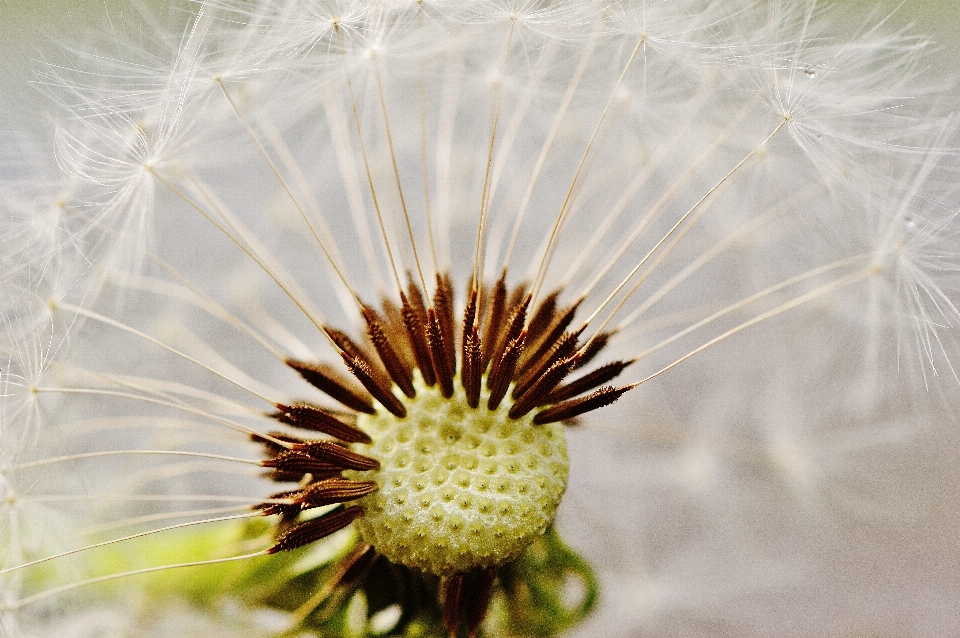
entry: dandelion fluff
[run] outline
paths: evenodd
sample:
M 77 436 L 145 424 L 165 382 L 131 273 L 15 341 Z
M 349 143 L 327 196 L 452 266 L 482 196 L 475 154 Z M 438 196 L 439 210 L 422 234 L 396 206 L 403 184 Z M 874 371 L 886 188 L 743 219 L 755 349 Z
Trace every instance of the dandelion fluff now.
M 912 525 L 949 531 L 933 482 L 951 482 L 945 442 L 955 440 L 957 342 L 954 125 L 922 68 L 926 41 L 874 19 L 852 34 L 836 34 L 828 11 L 814 3 L 667 2 L 213 2 L 195 5 L 182 32 L 158 20 L 151 36 L 112 35 L 115 53 L 77 47 L 69 65 L 46 66 L 40 82 L 57 103 L 56 152 L 71 186 L 66 215 L 83 229 L 84 242 L 48 235 L 64 284 L 32 289 L 55 326 L 69 327 L 70 345 L 34 383 L 37 445 L 8 459 L 3 478 L 24 486 L 25 518 L 8 526 L 44 530 L 10 561 L 3 615 L 33 626 L 135 622 L 162 632 L 172 615 L 271 632 L 488 634 L 573 631 L 611 635 L 733 627 L 737 633 L 800 632 L 791 604 L 815 610 L 823 629 L 864 630 L 856 598 L 879 610 L 867 582 L 900 592 L 877 623 L 887 628 L 930 588 L 914 576 L 946 556 L 934 533 L 912 571 L 890 557 Z M 38 323 L 3 347 L 10 362 L 39 331 Z M 9 223 L 28 242 L 31 219 L 14 216 Z M 592 569 L 561 541 L 557 530 L 594 565 Z

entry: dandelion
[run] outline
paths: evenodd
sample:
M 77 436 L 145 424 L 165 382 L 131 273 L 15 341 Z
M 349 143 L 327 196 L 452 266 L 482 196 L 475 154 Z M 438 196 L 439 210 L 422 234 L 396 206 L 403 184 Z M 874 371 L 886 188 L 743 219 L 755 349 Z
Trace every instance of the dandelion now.
M 105 44 L 63 52 L 66 61 L 44 67 L 39 83 L 57 104 L 56 153 L 70 187 L 59 191 L 55 229 L 38 242 L 36 215 L 10 215 L 19 243 L 51 248 L 3 255 L 37 277 L 13 286 L 38 301 L 42 318 L 4 341 L 10 405 L 28 395 L 36 441 L 4 459 L 3 484 L 19 486 L 7 529 L 32 540 L 9 558 L 3 616 L 26 627 L 84 626 L 130 631 L 218 631 L 295 635 L 551 635 L 578 626 L 601 598 L 600 617 L 629 633 L 708 618 L 744 627 L 782 592 L 817 585 L 825 595 L 797 594 L 797 600 L 821 610 L 858 559 L 883 572 L 898 529 L 833 561 L 815 550 L 899 517 L 929 521 L 917 460 L 941 476 L 932 441 L 953 431 L 937 421 L 956 403 L 955 193 L 951 191 L 953 122 L 922 73 L 926 40 L 889 31 L 881 18 L 840 39 L 815 3 L 665 2 L 209 2 L 194 6 L 182 34 L 157 18 L 154 37 L 122 25 Z M 53 329 L 56 356 L 25 356 L 45 325 Z

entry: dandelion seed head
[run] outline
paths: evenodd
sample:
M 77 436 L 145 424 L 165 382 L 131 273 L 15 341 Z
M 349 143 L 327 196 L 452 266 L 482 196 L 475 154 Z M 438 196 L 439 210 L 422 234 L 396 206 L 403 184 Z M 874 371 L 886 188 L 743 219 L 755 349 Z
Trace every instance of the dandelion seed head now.
M 22 437 L 0 472 L 17 501 L 4 510 L 11 531 L 40 529 L 9 563 L 53 556 L 58 576 L 28 564 L 4 587 L 3 613 L 42 623 L 44 610 L 92 605 L 83 622 L 124 629 L 157 608 L 190 610 L 246 632 L 262 611 L 287 633 L 404 633 L 422 625 L 436 632 L 557 633 L 580 622 L 596 601 L 594 573 L 559 540 L 558 529 L 588 555 L 603 584 L 598 626 L 628 635 L 715 620 L 767 630 L 769 600 L 802 588 L 818 610 L 840 581 L 811 576 L 855 566 L 854 551 L 839 549 L 868 520 L 884 552 L 896 546 L 882 526 L 925 515 L 926 501 L 910 504 L 936 426 L 937 407 L 924 393 L 954 375 L 956 239 L 950 119 L 937 99 L 943 79 L 922 72 L 928 42 L 874 18 L 843 34 L 822 5 L 701 0 L 672 2 L 394 1 L 248 2 L 213 0 L 194 6 L 187 25 L 133 18 L 90 47 L 69 48 L 40 74 L 41 89 L 56 101 L 57 158 L 68 176 L 21 195 L 20 184 L 0 187 L 2 258 L 33 310 L 4 303 L 2 436 Z M 181 563 L 223 560 L 182 579 Z M 220 520 L 230 505 L 244 518 Z M 564 597 L 567 582 L 584 595 Z

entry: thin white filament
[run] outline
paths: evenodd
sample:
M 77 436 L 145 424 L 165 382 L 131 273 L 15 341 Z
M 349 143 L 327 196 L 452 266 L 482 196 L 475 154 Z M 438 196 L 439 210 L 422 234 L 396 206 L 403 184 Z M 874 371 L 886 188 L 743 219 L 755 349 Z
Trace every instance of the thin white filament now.
M 511 25 L 507 40 L 501 74 L 501 79 L 498 88 L 485 167 L 484 180 L 481 193 L 481 198 L 474 258 L 473 277 L 473 286 L 475 290 L 479 290 L 483 268 L 487 217 L 489 213 L 489 201 L 490 177 L 497 135 L 497 130 L 501 109 L 503 93 L 503 86 L 509 59 L 516 24 L 515 20 L 511 20 Z
M 712 247 L 704 251 L 665 284 L 645 298 L 642 304 L 621 320 L 615 330 L 617 332 L 629 325 L 671 291 L 723 251 L 778 214 L 778 210 L 774 209 L 765 212 L 738 228 Z M 636 292 L 636 288 L 643 283 L 638 280 L 610 316 L 616 316 L 624 301 Z M 820 192 L 804 195 L 804 200 Z
M 340 46 L 340 51 L 344 65 L 344 73 L 351 105 L 352 114 L 368 185 L 388 259 L 398 292 L 403 297 L 403 288 L 396 262 L 386 228 L 373 179 L 365 144 L 363 138 L 358 108 L 353 87 L 346 64 L 346 52 L 340 31 L 339 24 L 336 24 L 335 30 Z
M 131 283 L 145 290 L 186 301 L 203 310 L 213 317 L 220 319 L 256 342 L 279 361 L 285 361 L 288 355 L 284 353 L 271 343 L 262 334 L 233 314 L 181 274 L 174 268 L 155 255 L 151 255 L 152 259 L 179 282 L 183 288 L 177 288 L 162 280 L 155 280 L 146 276 L 139 277 L 136 281 Z M 182 289 L 186 288 L 193 296 L 185 294 Z
M 120 494 L 91 494 L 79 495 L 48 494 L 42 495 L 20 496 L 19 501 L 33 503 L 84 502 L 108 500 L 131 502 L 169 502 L 173 503 L 187 501 L 235 503 L 243 503 L 251 506 L 261 503 L 289 504 L 289 501 L 280 499 L 255 499 L 248 496 L 185 494 L 152 495 Z
M 704 350 L 745 329 L 810 301 L 816 300 L 841 288 L 863 280 L 872 275 L 868 269 L 847 276 L 829 283 L 748 320 L 712 339 L 663 368 L 639 381 L 634 386 L 642 384 L 657 377 Z
M 240 389 L 272 405 L 276 402 L 236 380 L 231 378 L 198 360 L 163 342 L 132 327 L 100 314 L 68 303 L 59 303 L 58 307 L 68 311 L 103 323 L 134 335 L 162 348 L 167 351 L 192 363 Z
M 520 231 L 521 224 L 525 216 L 537 182 L 550 150 L 578 86 L 586 70 L 588 62 L 595 48 L 597 39 L 602 23 L 598 23 L 588 42 L 581 60 L 572 77 L 540 152 L 518 211 L 509 245 L 507 249 L 503 268 L 509 267 Z
M 774 285 L 727 307 L 676 333 L 636 357 L 637 360 L 642 359 L 698 329 L 711 323 L 716 320 L 752 303 L 796 284 L 831 271 L 843 268 L 866 260 L 868 256 L 860 255 L 822 266 Z
M 218 559 L 214 559 L 173 564 L 135 570 L 93 578 L 78 582 L 58 587 L 24 598 L 3 606 L 7 610 L 15 610 L 53 596 L 86 586 L 126 577 L 180 568 L 217 564 L 240 561 L 268 555 L 268 550 L 262 550 L 257 552 L 245 555 Z
M 595 126 L 582 155 L 555 221 L 547 240 L 547 246 L 536 275 L 531 293 L 531 306 L 534 307 L 555 249 L 556 241 L 565 220 L 571 202 L 571 198 L 594 142 L 616 96 L 618 90 L 644 42 L 641 37 L 632 53 L 611 92 L 610 96 Z
M 262 462 L 258 460 L 233 457 L 208 453 L 168 450 L 110 450 L 106 451 L 81 453 L 48 458 L 19 464 L 13 467 L 17 469 L 25 469 L 83 459 L 130 455 L 158 455 L 194 457 L 227 461 L 240 463 L 262 467 Z
M 403 192 L 394 146 L 393 137 L 388 114 L 381 70 L 376 65 L 375 74 L 379 99 L 393 173 L 399 197 L 404 220 L 415 265 L 422 288 L 424 292 L 428 290 L 420 261 L 409 213 Z
M 116 529 L 155 521 L 198 516 L 206 516 L 214 514 L 223 514 L 231 512 L 249 511 L 249 506 L 233 507 L 226 507 L 199 509 L 176 512 L 164 512 L 132 517 L 81 529 L 76 533 L 80 536 L 88 536 L 105 532 Z
M 583 324 L 588 326 L 598 315 L 617 295 L 643 266 L 646 262 L 677 230 L 691 215 L 699 209 L 701 205 L 729 180 L 746 162 L 758 152 L 788 123 L 789 119 L 783 119 L 777 127 L 755 148 L 742 159 L 695 203 L 664 235 L 623 279 L 618 285 L 588 318 Z
M 189 522 L 172 525 L 94 544 L 49 556 L 16 566 L 0 570 L 0 574 L 7 573 L 27 568 L 68 556 L 102 547 L 108 546 L 172 530 L 218 522 L 258 517 L 263 515 L 255 512 L 237 515 L 220 517 Z
M 153 172 L 154 176 L 173 193 L 198 212 L 236 245 L 267 274 L 313 324 L 319 330 L 323 333 L 323 324 L 320 313 L 316 309 L 307 307 L 306 301 L 294 293 L 290 285 L 281 280 L 280 276 L 275 269 L 267 264 L 264 257 L 254 254 L 254 250 L 246 243 L 249 239 L 243 241 L 216 219 L 213 215 L 174 184 L 157 173 Z M 194 180 L 184 173 L 186 180 L 210 202 L 212 197 Z M 223 215 L 227 212 L 220 206 L 216 207 Z M 236 226 L 236 220 L 231 218 L 231 224 Z
M 176 409 L 197 415 L 233 430 L 249 435 L 255 435 L 260 438 L 264 439 L 288 449 L 292 448 L 292 444 L 276 438 L 207 412 L 180 402 L 159 399 L 127 392 L 90 388 L 42 388 L 37 388 L 37 392 L 72 394 L 86 394 L 126 398 Z
M 759 98 L 749 102 L 713 142 L 667 190 L 636 225 L 620 248 L 597 273 L 592 280 L 585 288 L 583 295 L 588 295 L 603 280 L 660 212 L 662 212 L 684 184 L 697 175 L 698 171 L 729 137 L 737 125 L 743 121 L 756 104 Z M 614 220 L 620 215 L 670 149 L 671 144 L 679 140 L 685 129 L 679 127 L 674 137 L 631 183 L 624 191 L 605 218 L 605 222 L 594 235 L 582 253 L 576 265 L 578 269 L 591 253 Z M 572 266 L 568 272 L 572 275 L 575 271 Z
M 239 110 L 220 78 L 216 81 L 234 113 L 245 129 L 257 147 L 293 204 L 308 227 L 314 239 L 326 258 L 329 264 L 345 287 L 354 297 L 359 307 L 360 300 L 353 291 L 354 290 L 339 267 L 316 229 L 312 220 L 308 216 L 257 135 L 249 123 Z
M 422 172 L 424 193 L 424 207 L 432 265 L 436 275 L 440 272 L 437 254 L 432 215 L 430 192 L 430 182 L 427 149 L 426 118 L 426 81 L 425 77 L 424 56 L 420 56 L 419 61 L 419 80 L 420 136 Z M 421 37 L 421 48 L 427 48 L 423 39 L 425 31 L 425 10 L 421 2 L 418 6 L 419 14 L 419 33 Z

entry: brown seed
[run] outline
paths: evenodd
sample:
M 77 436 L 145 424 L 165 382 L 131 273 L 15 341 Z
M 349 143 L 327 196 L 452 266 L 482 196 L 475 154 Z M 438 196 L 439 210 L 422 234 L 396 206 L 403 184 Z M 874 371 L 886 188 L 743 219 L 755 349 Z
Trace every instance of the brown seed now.
M 470 408 L 476 408 L 479 404 L 483 367 L 481 362 L 482 348 L 477 327 L 473 326 L 472 331 L 466 339 L 463 351 L 464 362 L 463 363 L 462 382 Z
M 515 376 L 516 384 L 512 395 L 514 399 L 526 393 L 534 382 L 538 380 L 552 366 L 562 360 L 570 358 L 577 350 L 577 343 L 580 333 L 568 333 L 561 337 L 541 360 L 529 363 L 526 368 L 521 368 Z M 523 365 L 523 359 L 521 359 L 520 367 Z
M 305 403 L 297 403 L 291 406 L 276 404 L 277 412 L 269 415 L 283 423 L 299 428 L 324 433 L 349 443 L 371 443 L 370 437 L 360 430 L 342 421 L 332 413 L 317 406 Z
M 487 379 L 487 383 L 490 394 L 487 404 L 489 410 L 496 410 L 505 396 L 513 377 L 516 366 L 523 351 L 526 336 L 526 332 L 522 331 L 519 336 L 508 344 L 500 360 L 494 367 Z
M 406 409 L 398 398 L 392 393 L 390 381 L 379 375 L 360 359 L 352 358 L 346 353 L 340 353 L 349 370 L 374 398 L 390 412 L 400 418 L 404 418 L 406 414 Z
M 504 353 L 510 344 L 520 344 L 521 350 L 518 355 L 522 353 L 522 348 L 529 336 L 524 330 L 526 319 L 526 312 L 531 299 L 528 294 L 521 303 L 512 309 L 508 327 L 502 338 L 498 343 L 491 360 L 492 366 L 487 382 L 488 390 L 491 386 L 491 378 L 500 376 L 501 372 L 497 369 L 504 361 Z M 517 340 L 521 333 L 526 334 L 522 343 Z
M 407 334 L 408 340 L 416 362 L 426 385 L 432 387 L 436 382 L 426 337 L 426 319 L 425 312 L 421 314 L 419 306 L 410 303 L 404 294 L 401 298 L 401 314 Z M 422 301 L 422 297 L 419 296 L 419 290 L 411 283 L 411 287 L 418 291 L 417 297 Z
M 329 463 L 341 469 L 347 469 L 363 471 L 379 469 L 380 464 L 377 460 L 352 451 L 346 447 L 337 443 L 329 441 L 314 441 L 295 445 L 293 452 L 307 455 L 310 458 Z
M 267 550 L 268 554 L 291 550 L 304 546 L 342 529 L 364 514 L 363 509 L 357 506 L 334 509 L 320 517 L 295 526 L 291 528 L 279 536 L 275 545 Z
M 377 483 L 373 481 L 355 481 L 337 477 L 333 477 L 310 484 L 306 489 L 299 492 L 294 499 L 303 509 L 307 509 L 355 500 L 378 489 Z
M 506 271 L 503 271 L 495 285 L 491 296 L 490 309 L 487 315 L 483 338 L 483 343 L 486 344 L 481 363 L 481 373 L 486 370 L 498 346 L 506 331 L 507 326 L 504 321 L 504 316 L 506 305 Z
M 447 363 L 446 345 L 443 339 L 440 323 L 433 308 L 428 311 L 427 341 L 436 378 L 441 388 L 441 392 L 444 397 L 449 399 L 453 394 L 453 374 Z
M 559 361 L 554 364 L 521 395 L 517 397 L 514 404 L 508 412 L 510 418 L 517 419 L 528 413 L 533 409 L 543 404 L 549 394 L 563 379 L 572 370 L 576 360 L 576 354 L 573 357 Z
M 306 381 L 332 398 L 355 411 L 371 414 L 376 414 L 370 395 L 356 386 L 327 364 L 314 364 L 292 359 L 288 359 L 284 362 L 299 373 Z
M 617 400 L 624 393 L 635 386 L 631 385 L 619 388 L 609 387 L 602 388 L 587 396 L 557 404 L 538 413 L 534 416 L 533 423 L 539 425 L 568 420 L 585 413 L 611 404 Z
M 454 295 L 452 283 L 448 275 L 441 276 L 438 272 L 437 277 L 437 288 L 434 298 L 434 306 L 439 322 L 441 334 L 445 345 L 444 349 L 447 359 L 447 367 L 450 372 L 451 376 L 455 376 L 457 370 L 455 322 L 453 304 Z
M 383 321 L 373 309 L 364 306 L 362 313 L 368 327 L 368 334 L 375 349 L 389 376 L 405 395 L 411 398 L 415 397 L 415 390 L 412 381 L 412 368 L 405 364 L 396 351 L 388 336 Z
M 339 464 L 335 464 L 328 461 L 315 458 L 303 452 L 289 451 L 279 454 L 273 458 L 262 461 L 261 465 L 265 467 L 274 468 L 283 473 L 304 475 L 308 473 L 327 476 L 337 474 L 344 469 Z
M 620 375 L 625 368 L 632 364 L 635 360 L 613 362 L 606 364 L 571 382 L 558 387 L 550 393 L 546 401 L 548 405 L 562 402 L 594 389 L 610 381 Z

